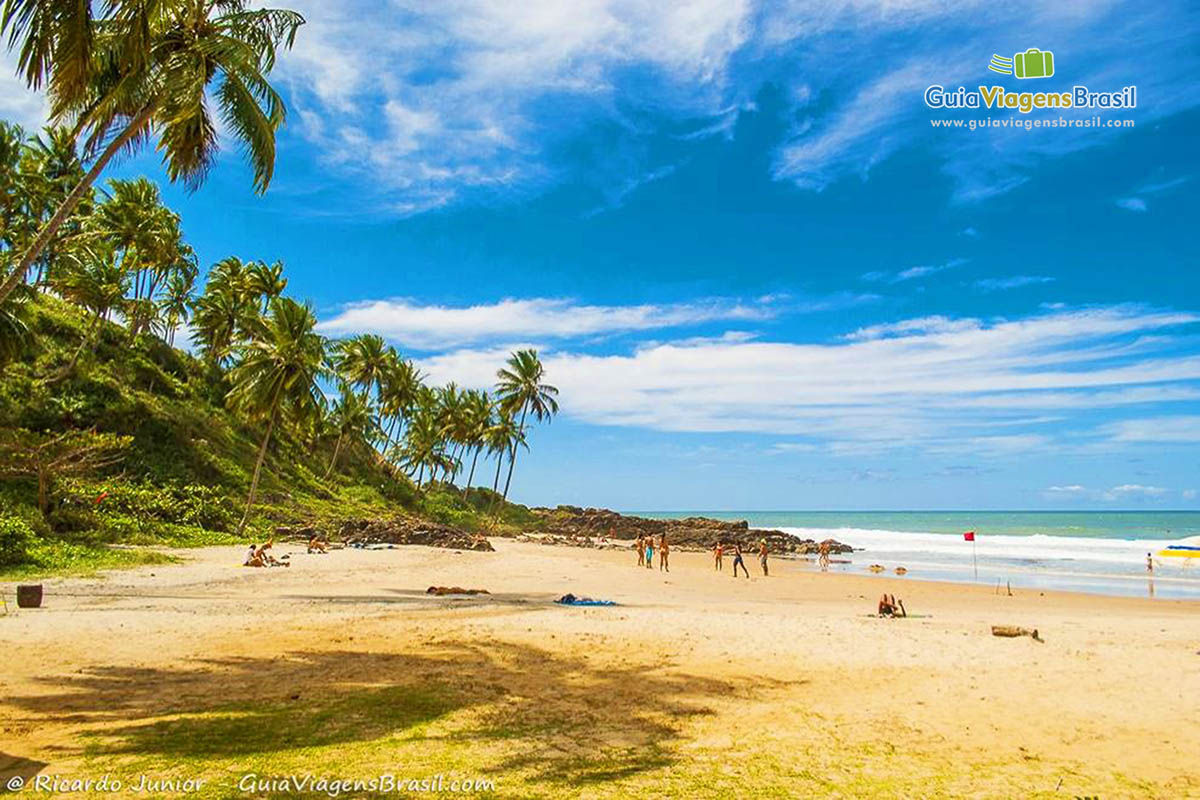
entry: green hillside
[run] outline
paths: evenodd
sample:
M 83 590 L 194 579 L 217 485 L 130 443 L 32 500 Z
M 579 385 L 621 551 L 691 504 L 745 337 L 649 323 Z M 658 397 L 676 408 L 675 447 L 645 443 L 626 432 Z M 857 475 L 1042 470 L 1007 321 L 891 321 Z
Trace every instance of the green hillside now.
M 303 435 L 293 426 L 279 426 L 268 449 L 257 501 L 243 537 L 234 536 L 245 502 L 263 431 L 227 410 L 228 374 L 150 334 L 132 335 L 124 326 L 102 321 L 94 352 L 86 345 L 74 368 L 66 370 L 92 324 L 86 312 L 47 293 L 36 293 L 23 310 L 29 330 L 18 357 L 8 362 L 0 382 L 0 573 L 6 576 L 92 569 L 168 559 L 157 550 L 113 545 L 189 546 L 253 541 L 278 525 L 315 523 L 329 529 L 346 518 L 418 515 L 472 530 L 485 528 L 496 533 L 531 519 L 523 507 L 504 504 L 496 520 L 483 512 L 495 496 L 488 490 L 472 489 L 467 503 L 459 489 L 440 483 L 422 491 L 362 440 L 342 445 L 336 466 L 325 479 L 336 443 L 328 432 Z M 113 462 L 72 475 L 71 465 L 52 471 L 44 493 L 45 508 L 40 508 L 38 478 L 20 472 L 32 449 L 64 435 L 116 445 L 105 457 Z

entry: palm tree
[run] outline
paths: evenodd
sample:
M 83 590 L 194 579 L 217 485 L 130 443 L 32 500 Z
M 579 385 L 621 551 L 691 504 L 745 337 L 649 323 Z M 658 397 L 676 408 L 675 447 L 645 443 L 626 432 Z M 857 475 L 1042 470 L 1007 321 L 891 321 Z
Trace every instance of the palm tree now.
M 496 474 L 494 480 L 492 505 L 499 494 L 499 481 L 501 469 L 507 455 L 510 459 L 510 475 L 512 456 L 519 445 L 528 448 L 524 432 L 512 415 L 501 411 L 498 419 L 488 430 L 486 434 L 487 448 L 490 453 L 496 456 L 497 462 Z
M 338 371 L 345 382 L 361 390 L 369 396 L 381 383 L 390 365 L 389 350 L 381 336 L 370 334 L 363 334 L 338 342 L 336 362 Z
M 277 261 L 269 265 L 262 261 L 256 261 L 246 266 L 244 289 L 252 296 L 262 300 L 264 311 L 273 298 L 280 297 L 285 289 L 288 281 L 283 275 L 284 266 L 282 262 Z
M 396 427 L 409 417 L 417 401 L 419 392 L 422 387 L 422 375 L 412 362 L 402 359 L 394 348 L 389 348 L 386 358 L 387 363 L 378 385 L 379 407 L 380 414 L 389 420 L 386 428 L 381 428 L 385 449 L 390 448 L 396 440 Z
M 63 378 L 72 371 L 86 346 L 96 347 L 100 325 L 113 309 L 119 307 L 129 287 L 129 276 L 118 262 L 112 249 L 102 250 L 87 248 L 71 254 L 67 262 L 69 266 L 55 282 L 55 287 L 64 298 L 92 313 L 92 320 L 70 362 L 58 376 Z
M 537 420 L 550 419 L 558 410 L 557 400 L 558 388 L 543 383 L 544 369 L 536 350 L 528 349 L 515 352 L 507 361 L 507 368 L 500 369 L 497 373 L 498 380 L 496 391 L 502 411 L 513 417 L 520 412 L 519 429 L 523 442 L 527 414 L 532 411 Z M 509 455 L 510 461 L 503 496 L 506 501 L 516 457 L 516 448 L 515 443 Z
M 193 304 L 193 342 L 198 345 L 203 356 L 212 364 L 220 364 L 229 358 L 238 345 L 254 336 L 263 334 L 260 311 L 256 301 L 247 292 L 242 262 L 235 258 L 227 258 L 213 266 L 209 273 L 204 292 Z
M 252 166 L 256 192 L 265 192 L 273 176 L 276 133 L 287 117 L 283 100 L 267 80 L 279 48 L 291 48 L 304 18 L 289 10 L 248 8 L 248 0 L 175 0 L 166 4 L 117 0 L 104 4 L 101 18 L 94 16 L 91 2 L 76 0 L 6 0 L 0 30 L 19 51 L 18 64 L 26 83 L 34 90 L 46 85 L 52 123 L 70 123 L 84 138 L 84 151 L 96 159 L 0 285 L 1 303 L 12 291 L 116 154 L 137 147 L 156 135 L 168 177 L 194 188 L 202 183 L 219 149 L 217 129 L 209 103 L 213 100 L 229 134 L 241 142 Z
M 318 384 L 325 353 L 325 340 L 315 331 L 316 319 L 310 307 L 286 298 L 277 298 L 271 302 L 269 313 L 264 324 L 264 336 L 252 340 L 241 348 L 241 359 L 230 372 L 231 389 L 228 395 L 230 405 L 254 420 L 266 423 L 254 470 L 245 511 L 237 529 L 239 535 L 244 528 L 254 503 L 262 467 L 273 430 L 284 416 L 300 422 L 321 411 L 322 399 Z
M 465 486 L 466 491 L 470 490 L 478 457 L 487 444 L 487 433 L 494 423 L 492 403 L 486 392 L 481 390 L 469 390 L 465 396 L 463 413 L 465 426 L 464 435 L 466 446 L 473 453 L 470 470 Z
M 192 299 L 194 276 L 181 272 L 174 272 L 167 279 L 164 296 L 159 302 L 159 308 L 162 314 L 168 330 L 168 343 L 173 346 L 178 328 L 189 320 L 192 309 Z
M 371 406 L 364 397 L 343 384 L 339 400 L 335 404 L 330 415 L 331 428 L 337 431 L 337 438 L 332 458 L 322 479 L 327 479 L 337 463 L 344 442 L 365 441 L 374 423 Z
M 423 402 L 418 402 L 405 433 L 403 445 L 399 449 L 399 459 L 401 466 L 413 476 L 418 487 L 424 487 L 424 470 L 429 469 L 429 481 L 433 480 L 438 469 L 445 464 L 445 460 L 435 398 L 431 390 L 421 392 Z

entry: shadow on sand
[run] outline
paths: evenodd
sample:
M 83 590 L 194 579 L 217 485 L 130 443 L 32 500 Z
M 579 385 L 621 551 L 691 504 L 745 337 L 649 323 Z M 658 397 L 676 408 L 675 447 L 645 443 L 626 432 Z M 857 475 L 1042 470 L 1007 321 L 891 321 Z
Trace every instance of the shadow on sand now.
M 576 785 L 613 780 L 674 763 L 684 719 L 710 713 L 707 701 L 735 692 L 728 682 L 639 666 L 594 667 L 585 656 L 563 656 L 518 643 L 430 643 L 422 652 L 300 651 L 269 658 L 234 658 L 190 662 L 176 669 L 100 667 L 79 674 L 45 679 L 50 693 L 9 698 L 4 702 L 29 714 L 32 722 L 84 726 L 86 746 L 62 755 L 128 759 L 215 765 L 259 756 L 288 757 L 290 751 L 319 747 L 346 748 L 349 765 L 375 742 L 417 741 L 455 751 L 454 761 L 496 776 L 515 770 L 530 779 Z M 326 751 L 330 759 L 342 758 L 337 749 Z

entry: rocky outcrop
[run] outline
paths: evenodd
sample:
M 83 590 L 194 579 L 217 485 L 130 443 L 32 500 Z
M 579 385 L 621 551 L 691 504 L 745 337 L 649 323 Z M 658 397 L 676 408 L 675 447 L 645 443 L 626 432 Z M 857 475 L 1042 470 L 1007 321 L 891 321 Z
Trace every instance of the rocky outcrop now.
M 563 505 L 553 509 L 532 509 L 542 522 L 540 540 L 549 544 L 566 544 L 580 546 L 595 546 L 605 540 L 625 542 L 643 536 L 661 537 L 665 533 L 672 546 L 681 550 L 708 550 L 718 541 L 728 545 L 738 544 L 747 550 L 765 539 L 772 553 L 817 554 L 822 542 L 801 538 L 779 530 L 752 529 L 745 520 L 729 521 L 700 517 L 677 519 L 654 519 L 623 515 L 604 509 L 584 508 Z M 852 552 L 853 548 L 829 538 L 829 551 L 835 554 Z
M 423 520 L 407 518 L 398 518 L 383 520 L 347 520 L 340 527 L 337 537 L 349 546 L 375 544 L 421 545 L 460 550 L 491 551 L 495 550 L 485 537 L 447 525 Z

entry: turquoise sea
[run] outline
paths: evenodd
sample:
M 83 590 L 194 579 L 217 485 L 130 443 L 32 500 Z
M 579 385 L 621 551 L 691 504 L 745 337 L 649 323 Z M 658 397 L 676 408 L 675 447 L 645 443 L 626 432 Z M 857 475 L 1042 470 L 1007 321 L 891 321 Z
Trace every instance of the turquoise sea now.
M 880 576 L 898 580 L 893 568 L 902 566 L 909 570 L 905 578 L 975 582 L 1024 588 L 1053 589 L 1166 598 L 1200 599 L 1200 559 L 1163 558 L 1157 554 L 1168 544 L 1200 536 L 1200 511 L 1101 511 L 1097 512 L 1013 511 L 885 511 L 863 512 L 811 511 L 690 511 L 627 512 L 658 519 L 697 516 L 748 521 L 752 527 L 784 530 L 806 539 L 833 538 L 857 548 L 855 553 L 833 568 L 843 571 L 864 572 L 869 564 L 881 564 L 888 570 Z M 964 541 L 963 532 L 976 531 L 975 543 Z M 1154 569 L 1147 568 L 1148 555 Z

